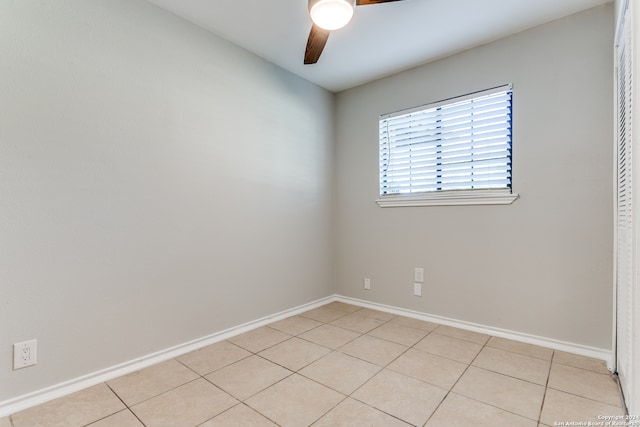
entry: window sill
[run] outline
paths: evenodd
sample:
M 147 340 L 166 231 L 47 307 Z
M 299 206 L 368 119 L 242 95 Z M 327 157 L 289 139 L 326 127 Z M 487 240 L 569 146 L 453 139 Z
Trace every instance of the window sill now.
M 472 205 L 508 205 L 514 202 L 519 196 L 508 191 L 500 190 L 473 190 L 469 191 L 446 191 L 434 193 L 408 194 L 401 195 L 383 196 L 375 201 L 381 207 L 409 207 L 432 206 L 449 206 Z

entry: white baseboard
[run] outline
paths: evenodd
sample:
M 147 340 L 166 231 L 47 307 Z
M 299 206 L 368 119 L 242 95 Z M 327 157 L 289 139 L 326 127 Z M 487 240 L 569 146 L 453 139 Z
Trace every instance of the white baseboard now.
M 14 398 L 0 402 L 0 418 L 13 414 L 20 411 L 101 383 L 176 357 L 274 322 L 318 307 L 336 300 L 335 296 L 329 296 L 309 303 L 252 321 L 188 342 L 166 349 L 108 368 L 98 371 L 61 383 Z
M 336 295 L 334 300 L 350 304 L 365 307 L 394 314 L 454 327 L 480 333 L 544 347 L 576 354 L 605 361 L 609 370 L 612 370 L 613 364 L 613 354 L 612 350 L 603 349 L 537 336 L 475 323 L 458 320 L 419 312 L 353 298 Z
M 522 342 L 604 360 L 611 370 L 613 354 L 611 350 L 601 349 L 532 335 L 444 317 L 338 295 L 332 295 L 306 304 L 230 328 L 213 334 L 129 361 L 109 368 L 98 371 L 27 394 L 6 401 L 0 402 L 0 418 L 115 378 L 150 366 L 249 331 L 288 317 L 296 315 L 334 301 L 337 301 L 408 317 Z

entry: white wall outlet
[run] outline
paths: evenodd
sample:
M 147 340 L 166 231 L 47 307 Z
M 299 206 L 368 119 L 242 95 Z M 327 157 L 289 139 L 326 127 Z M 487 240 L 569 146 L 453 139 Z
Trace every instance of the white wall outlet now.
M 424 268 L 422 268 L 417 267 L 414 271 L 414 282 L 423 283 L 424 281 Z
M 370 290 L 371 288 L 371 280 L 368 278 L 364 278 L 363 282 L 364 284 L 364 289 L 366 290 Z
M 13 369 L 15 370 L 23 368 L 37 364 L 37 340 L 31 340 L 13 344 L 13 348 L 14 352 Z
M 422 284 L 420 283 L 414 283 L 414 295 L 420 297 L 422 296 Z

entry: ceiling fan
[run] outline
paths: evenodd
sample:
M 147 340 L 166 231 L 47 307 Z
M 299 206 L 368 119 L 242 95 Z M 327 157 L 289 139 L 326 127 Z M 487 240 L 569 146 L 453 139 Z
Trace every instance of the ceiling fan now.
M 308 6 L 313 23 L 307 43 L 304 59 L 304 64 L 315 64 L 318 60 L 325 46 L 331 31 L 339 29 L 343 27 L 351 20 L 355 6 L 368 5 L 399 1 L 403 0 L 309 0 Z

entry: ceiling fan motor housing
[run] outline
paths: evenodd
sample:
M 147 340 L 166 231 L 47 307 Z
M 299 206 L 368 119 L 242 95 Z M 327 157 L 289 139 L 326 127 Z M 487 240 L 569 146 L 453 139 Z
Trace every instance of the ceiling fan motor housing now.
M 351 19 L 353 15 L 353 11 L 356 4 L 356 0 L 309 0 L 308 5 L 311 18 L 316 25 L 326 30 L 336 30 L 346 25 Z

